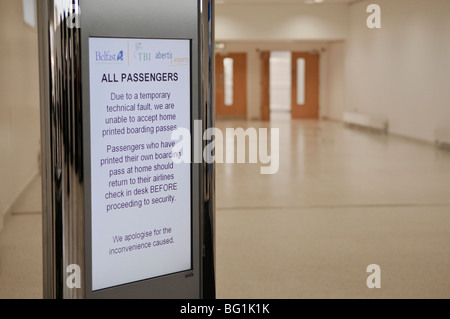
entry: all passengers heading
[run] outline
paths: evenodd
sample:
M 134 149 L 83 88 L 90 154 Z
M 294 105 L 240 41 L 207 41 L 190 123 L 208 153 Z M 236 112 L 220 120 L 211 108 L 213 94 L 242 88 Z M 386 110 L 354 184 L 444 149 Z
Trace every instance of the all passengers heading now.
M 114 73 L 113 74 L 107 73 L 108 74 L 103 74 L 102 78 L 101 83 L 114 83 L 123 82 L 174 82 L 178 81 L 179 77 L 178 78 L 178 73 L 174 73 L 168 72 L 170 73 L 123 73 L 119 75 Z

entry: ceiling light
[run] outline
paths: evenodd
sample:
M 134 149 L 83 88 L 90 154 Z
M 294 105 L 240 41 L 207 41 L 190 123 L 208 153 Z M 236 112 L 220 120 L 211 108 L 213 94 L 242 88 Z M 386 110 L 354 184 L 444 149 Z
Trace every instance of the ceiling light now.
M 225 43 L 221 42 L 216 42 L 215 44 L 215 48 L 218 50 L 222 50 L 225 49 Z

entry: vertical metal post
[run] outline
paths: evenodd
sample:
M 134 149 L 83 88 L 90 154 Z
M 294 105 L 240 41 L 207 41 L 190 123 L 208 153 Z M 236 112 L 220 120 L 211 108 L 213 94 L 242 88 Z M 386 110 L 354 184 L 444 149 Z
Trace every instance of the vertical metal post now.
M 72 21 L 79 10 L 79 0 L 38 0 L 38 20 L 40 67 L 42 162 L 43 200 L 43 240 L 44 298 L 82 298 L 84 294 L 83 289 L 69 289 L 65 282 L 67 266 L 74 264 L 83 267 L 84 240 L 83 159 L 81 91 L 80 30 Z
M 215 124 L 214 91 L 214 68 L 215 64 L 214 25 L 214 0 L 202 1 L 202 18 L 200 30 L 201 48 L 202 53 L 201 57 L 202 75 L 202 90 L 201 94 L 203 103 L 202 110 L 203 132 L 209 128 L 213 128 Z M 214 232 L 215 209 L 215 164 L 210 162 L 203 162 L 203 186 L 204 190 L 203 195 L 203 244 L 203 298 L 208 299 L 213 299 L 216 297 L 215 290 L 215 247 Z M 208 141 L 203 141 L 203 148 L 204 150 Z

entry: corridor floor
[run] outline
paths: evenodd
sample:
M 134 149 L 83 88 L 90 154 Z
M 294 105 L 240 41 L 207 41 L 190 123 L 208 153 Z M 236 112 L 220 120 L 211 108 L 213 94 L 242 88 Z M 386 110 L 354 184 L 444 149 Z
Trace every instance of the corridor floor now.
M 257 298 L 292 299 L 315 298 L 450 298 L 450 152 L 422 142 L 347 127 L 340 123 L 329 121 L 294 121 L 279 119 L 271 122 L 270 127 L 280 129 L 279 171 L 272 175 L 260 175 L 260 167 L 269 164 L 218 164 L 216 174 L 216 271 L 217 297 L 238 299 Z M 0 298 L 42 298 L 42 286 L 40 188 L 38 179 L 6 222 L 0 237 Z M 218 121 L 216 126 L 224 132 L 227 127 L 264 128 L 267 124 L 254 121 Z M 368 276 L 367 267 L 373 264 L 379 265 L 381 288 L 369 289 L 366 283 Z

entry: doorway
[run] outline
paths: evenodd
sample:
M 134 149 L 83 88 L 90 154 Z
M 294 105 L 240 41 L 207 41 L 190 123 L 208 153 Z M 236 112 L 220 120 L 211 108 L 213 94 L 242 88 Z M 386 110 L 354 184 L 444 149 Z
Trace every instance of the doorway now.
M 261 119 L 266 122 L 272 118 L 313 119 L 319 119 L 319 54 L 314 52 L 264 51 L 261 55 Z
M 269 73 L 270 85 L 269 83 L 270 91 L 270 104 L 270 118 L 290 118 L 291 116 L 291 51 L 272 51 L 270 54 L 270 68 Z

